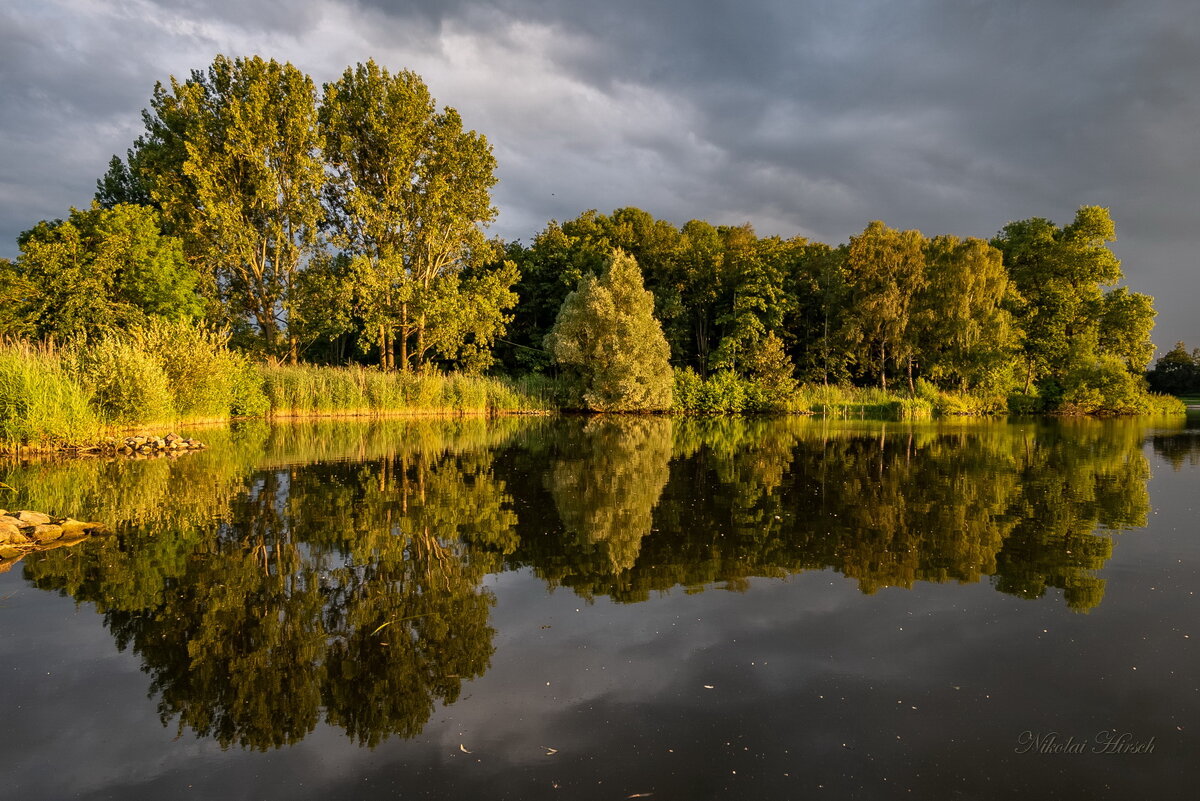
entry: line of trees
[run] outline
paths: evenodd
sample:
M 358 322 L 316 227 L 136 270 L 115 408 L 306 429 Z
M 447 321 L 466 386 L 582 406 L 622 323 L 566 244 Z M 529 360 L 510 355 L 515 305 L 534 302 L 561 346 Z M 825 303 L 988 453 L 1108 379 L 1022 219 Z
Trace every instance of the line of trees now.
M 1180 341 L 1173 348 L 1157 360 L 1154 368 L 1147 375 L 1151 388 L 1156 391 L 1178 395 L 1200 395 L 1200 348 L 1189 350 L 1184 342 Z
M 751 226 L 715 226 L 697 219 L 678 227 L 636 208 L 620 208 L 608 216 L 591 210 L 565 223 L 552 222 L 527 245 L 509 244 L 506 255 L 521 271 L 516 291 L 521 298 L 507 340 L 498 350 L 505 365 L 516 371 L 547 369 L 553 354 L 539 350 L 565 299 L 583 277 L 600 273 L 616 247 L 634 257 L 654 298 L 654 312 L 669 343 L 672 365 L 705 376 L 729 372 L 751 378 L 764 360 L 776 365 L 783 350 L 786 377 L 795 370 L 802 381 L 823 384 L 851 382 L 916 391 L 921 378 L 941 389 L 1003 397 L 1014 388 L 1054 409 L 1068 404 L 1084 408 L 1145 393 L 1141 378 L 1154 351 L 1149 339 L 1155 314 L 1151 297 L 1113 286 L 1121 280 L 1120 263 L 1109 247 L 1116 234 L 1107 208 L 1084 206 L 1066 227 L 1038 218 L 1007 224 L 991 241 L 892 229 L 877 220 L 838 248 L 800 238 L 758 237 Z
M 232 59 L 219 55 L 207 70 L 157 85 L 143 115 L 145 130 L 122 159 L 114 155 L 89 211 L 72 210 L 69 219 L 42 223 L 21 236 L 18 262 L 5 265 L 4 293 L 15 299 L 1 322 L 10 334 L 65 337 L 120 326 L 141 314 L 198 318 L 231 328 L 238 344 L 272 358 L 330 360 L 370 353 L 387 368 L 406 369 L 438 361 L 478 369 L 489 363 L 491 345 L 515 303 L 516 268 L 496 258 L 500 245 L 485 240 L 481 228 L 496 216 L 490 198 L 496 164 L 486 137 L 466 129 L 454 108 L 439 109 L 421 77 L 405 70 L 394 74 L 372 61 L 356 65 L 318 92 L 311 78 L 292 65 L 256 57 Z
M 207 69 L 157 86 L 143 115 L 145 131 L 99 181 L 93 206 L 22 233 L 18 261 L 0 263 L 0 333 L 31 338 L 89 336 L 156 316 L 205 321 L 231 331 L 235 345 L 269 359 L 333 363 L 370 362 L 389 370 L 440 368 L 482 371 L 498 362 L 506 373 L 561 372 L 582 381 L 576 352 L 587 327 L 639 330 L 636 336 L 592 348 L 625 375 L 637 349 L 659 341 L 641 317 L 634 327 L 596 313 L 605 304 L 645 305 L 661 328 L 667 354 L 637 391 L 662 406 L 664 370 L 685 381 L 755 379 L 777 393 L 800 382 L 939 390 L 1003 399 L 1015 389 L 1033 408 L 1136 411 L 1152 352 L 1153 299 L 1120 286 L 1120 263 L 1109 247 L 1116 234 L 1107 209 L 1084 205 L 1067 226 L 1038 218 L 1009 223 L 990 241 L 893 229 L 877 220 L 836 248 L 801 238 L 759 237 L 750 225 L 718 226 L 696 219 L 680 227 L 632 207 L 551 223 L 528 244 L 487 240 L 482 230 L 497 214 L 490 201 L 497 166 L 485 136 L 466 129 L 454 108 L 439 108 L 419 75 L 361 62 L 318 91 L 311 78 L 287 62 L 218 56 Z M 550 335 L 564 310 L 575 316 L 576 339 Z M 619 408 L 624 401 L 595 385 L 596 408 Z M 611 266 L 619 261 L 623 278 L 607 287 Z

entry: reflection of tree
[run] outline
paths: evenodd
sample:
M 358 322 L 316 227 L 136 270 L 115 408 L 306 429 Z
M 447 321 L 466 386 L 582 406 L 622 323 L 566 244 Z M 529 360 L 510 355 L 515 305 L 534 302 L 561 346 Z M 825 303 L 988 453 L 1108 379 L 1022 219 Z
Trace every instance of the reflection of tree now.
M 653 509 L 667 480 L 671 446 L 671 421 L 666 418 L 594 418 L 575 436 L 563 443 L 546 479 L 567 533 L 577 548 L 594 553 L 611 573 L 627 569 L 636 561 L 642 538 L 650 532 Z
M 1031 430 L 1000 424 L 903 426 L 894 424 L 839 426 L 805 420 L 702 419 L 677 422 L 674 434 L 675 463 L 653 516 L 653 533 L 641 540 L 634 562 L 619 566 L 581 559 L 581 552 L 556 549 L 552 538 L 524 536 L 517 563 L 531 563 L 549 579 L 561 581 L 587 597 L 602 592 L 624 601 L 643 600 L 650 592 L 678 586 L 697 589 L 713 583 L 740 590 L 750 576 L 782 576 L 804 570 L 832 568 L 852 578 L 869 594 L 884 586 L 912 587 L 916 582 L 977 582 L 990 575 L 999 590 L 1036 598 L 1052 587 L 1061 589 L 1070 608 L 1086 611 L 1102 599 L 1104 582 L 1094 575 L 1112 552 L 1110 532 L 1145 524 L 1147 463 L 1140 450 L 1141 427 L 1121 422 L 1048 423 Z M 555 496 L 565 528 L 571 530 L 571 511 Z M 571 445 L 568 452 L 583 454 L 582 445 Z M 571 487 L 588 480 L 573 474 Z
M 549 543 L 551 551 L 559 551 L 565 559 L 554 558 L 539 567 L 550 580 L 572 585 L 579 578 L 588 583 L 594 576 L 613 576 L 629 569 L 636 561 L 643 539 L 651 531 L 653 510 L 666 483 L 672 445 L 672 421 L 665 417 L 596 417 L 582 426 L 558 427 L 545 484 L 552 497 L 565 533 L 556 543 Z
M 149 533 L 133 527 L 70 560 L 53 552 L 27 567 L 27 574 L 43 588 L 69 589 L 77 600 L 96 602 L 122 648 L 130 647 L 142 658 L 163 716 L 223 744 L 265 749 L 299 741 L 323 718 L 361 742 L 373 745 L 389 735 L 413 736 L 421 730 L 437 703 L 452 703 L 459 695 L 462 681 L 481 675 L 491 660 L 493 629 L 487 624 L 492 599 L 480 582 L 516 544 L 511 498 L 493 474 L 491 453 L 485 449 L 457 452 L 425 435 L 392 441 L 389 455 L 367 462 L 320 461 L 297 467 L 275 467 L 254 472 L 217 524 Z M 159 586 L 126 589 L 122 582 L 132 576 Z M 166 568 L 154 563 L 167 550 Z
M 1153 449 L 1156 454 L 1165 460 L 1177 471 L 1186 464 L 1193 467 L 1200 465 L 1200 431 L 1199 430 L 1157 431 L 1151 438 Z M 1184 423 L 1180 421 L 1181 428 Z
M 1044 427 L 1036 435 L 1022 438 L 1018 488 L 1010 504 L 1010 514 L 1018 521 L 997 557 L 996 586 L 1000 590 L 1026 597 L 1039 597 L 1050 587 L 1061 589 L 1070 608 L 1084 612 L 1098 605 L 1104 594 L 1104 581 L 1094 574 L 1110 558 L 1114 541 L 1096 530 L 1121 531 L 1145 525 L 1150 505 L 1146 485 L 1150 466 L 1141 451 L 1141 431 L 1120 421 L 1105 425 L 1089 420 Z
M 830 569 L 856 580 L 863 592 L 924 582 L 976 582 L 988 575 L 998 590 L 1032 598 L 1058 588 L 1071 609 L 1089 610 L 1103 598 L 1104 582 L 1096 574 L 1112 553 L 1112 533 L 1144 525 L 1148 510 L 1141 424 L 1120 421 L 958 425 L 836 424 L 798 419 L 684 419 L 619 417 L 522 423 L 476 421 L 247 427 L 207 451 L 174 461 L 47 464 L 9 468 L 3 480 L 28 492 L 27 505 L 84 512 L 114 525 L 113 537 L 26 558 L 26 576 L 37 585 L 96 605 L 121 646 L 141 657 L 164 717 L 227 745 L 268 748 L 298 741 L 324 719 L 364 744 L 419 733 L 437 703 L 453 703 L 464 681 L 485 671 L 492 652 L 486 573 L 526 565 L 552 585 L 567 585 L 582 596 L 637 601 L 674 587 L 742 589 L 749 578 Z M 1180 443 L 1154 440 L 1161 452 L 1177 453 Z

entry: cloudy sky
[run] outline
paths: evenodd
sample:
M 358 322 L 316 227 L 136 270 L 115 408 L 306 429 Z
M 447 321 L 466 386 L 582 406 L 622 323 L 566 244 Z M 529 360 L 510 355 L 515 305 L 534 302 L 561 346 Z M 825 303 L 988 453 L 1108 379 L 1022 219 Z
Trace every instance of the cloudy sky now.
M 454 106 L 492 142 L 499 164 L 495 234 L 527 241 L 550 220 L 633 205 L 680 224 L 694 217 L 731 225 L 750 221 L 761 234 L 803 235 L 833 244 L 844 241 L 873 219 L 926 232 L 990 237 L 1009 220 L 1038 216 L 1068 223 L 1079 205 L 1098 204 L 1112 209 L 1128 285 L 1157 297 L 1159 349 L 1181 339 L 1200 345 L 1200 111 L 1200 10 L 1189 0 L 603 0 L 8 0 L 0 9 L 0 255 L 14 257 L 17 232 L 88 202 L 111 154 L 123 152 L 137 134 L 154 82 L 207 66 L 215 54 L 258 55 L 292 61 L 322 83 L 367 57 L 422 74 L 440 103 Z

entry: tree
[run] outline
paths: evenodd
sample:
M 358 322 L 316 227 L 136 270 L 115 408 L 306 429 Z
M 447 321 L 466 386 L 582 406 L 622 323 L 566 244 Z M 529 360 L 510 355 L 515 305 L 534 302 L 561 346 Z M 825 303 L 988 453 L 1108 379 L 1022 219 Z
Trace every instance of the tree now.
M 1018 343 L 1012 317 L 1006 305 L 1013 291 L 1000 252 L 983 240 L 971 238 L 961 240 L 953 236 L 937 236 L 928 242 L 926 248 L 927 267 L 925 285 L 917 301 L 915 317 L 923 366 L 930 378 L 951 383 L 963 392 L 983 385 L 1002 392 L 1008 389 L 1008 366 Z
M 1120 263 L 1107 245 L 1115 240 L 1115 229 L 1107 208 L 1085 206 L 1078 209 L 1074 222 L 1062 228 L 1041 217 L 1007 224 L 991 242 L 1001 252 L 1019 299 L 1014 306 L 1014 313 L 1024 334 L 1022 348 L 1027 392 L 1035 379 L 1042 376 L 1061 378 L 1070 364 L 1092 358 L 1099 348 L 1099 323 L 1103 299 L 1102 287 L 1121 280 Z
M 1102 352 L 1120 358 L 1130 372 L 1139 374 L 1146 370 L 1154 353 L 1154 346 L 1149 337 L 1157 314 L 1153 307 L 1153 298 L 1145 294 L 1129 292 L 1126 287 L 1118 287 L 1104 295 L 1100 310 L 1099 347 Z
M 1153 370 L 1147 376 L 1151 387 L 1154 391 L 1176 394 L 1186 394 L 1200 390 L 1200 365 L 1193 355 L 1189 353 L 1184 342 L 1176 342 L 1175 347 L 1158 359 Z
M 545 340 L 545 346 L 559 365 L 566 371 L 578 402 L 593 411 L 648 411 L 669 409 L 672 402 L 672 377 L 669 348 L 660 324 L 653 314 L 653 296 L 643 285 L 641 272 L 634 258 L 619 249 L 614 249 L 601 277 L 585 274 L 576 289 L 566 297 L 553 328 Z
M 448 106 L 440 112 L 421 78 L 409 70 L 392 74 L 371 60 L 346 70 L 339 81 L 325 85 L 320 120 L 331 175 L 326 194 L 331 210 L 334 243 L 354 256 L 361 280 L 360 302 L 380 347 L 383 366 L 409 369 L 411 345 L 419 366 L 433 347 L 430 340 L 444 341 L 447 333 L 429 331 L 432 312 L 449 290 L 437 284 L 460 270 L 485 243 L 480 227 L 496 217 L 490 198 L 496 163 L 486 139 L 474 131 L 464 131 L 460 114 Z
M 318 226 L 324 214 L 319 197 L 324 175 L 317 124 L 315 90 L 311 79 L 294 66 L 256 57 L 233 59 L 218 55 L 206 73 L 195 71 L 187 82 L 171 79 L 169 89 L 157 84 L 146 120 L 148 130 L 133 161 L 173 229 L 185 235 L 192 256 L 212 270 L 233 315 L 253 318 L 267 351 L 277 356 L 285 339 L 289 360 L 298 359 L 298 338 L 288 330 L 297 273 L 317 245 Z
M 38 336 L 92 334 L 137 323 L 154 316 L 170 319 L 188 319 L 202 316 L 203 304 L 196 292 L 199 277 L 185 261 L 180 240 L 160 233 L 159 214 L 150 207 L 121 204 L 105 210 L 97 205 L 86 211 L 72 209 L 67 220 L 44 221 L 19 236 L 20 256 L 9 279 L 23 286 L 18 332 Z
M 875 364 L 881 388 L 887 389 L 887 361 L 906 368 L 910 391 L 913 391 L 913 368 L 916 352 L 912 312 L 916 296 L 924 288 L 925 274 L 924 237 L 917 230 L 899 231 L 889 228 L 880 221 L 872 221 L 860 235 L 851 238 L 846 260 L 849 289 L 846 323 L 847 339 L 855 348 L 860 365 Z

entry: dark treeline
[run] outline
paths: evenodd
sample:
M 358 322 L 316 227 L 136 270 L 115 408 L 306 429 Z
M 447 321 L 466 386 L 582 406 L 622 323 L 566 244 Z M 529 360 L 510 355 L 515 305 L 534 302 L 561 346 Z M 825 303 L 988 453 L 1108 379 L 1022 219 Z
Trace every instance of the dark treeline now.
M 1189 352 L 1185 343 L 1180 341 L 1169 351 L 1157 360 L 1154 367 L 1148 374 L 1149 384 L 1154 391 L 1179 395 L 1200 396 L 1200 348 L 1195 348 Z
M 875 386 L 928 397 L 953 393 L 965 411 L 1137 412 L 1157 408 L 1142 379 L 1152 353 L 1153 299 L 1120 286 L 1121 266 L 1110 248 L 1116 230 L 1106 208 L 1084 205 L 1066 226 L 1039 217 L 1007 224 L 990 240 L 895 230 L 876 220 L 842 246 L 756 233 L 751 225 L 673 224 L 634 207 L 552 222 L 528 244 L 485 239 L 497 164 L 485 136 L 465 129 L 457 110 L 439 107 L 418 75 L 365 62 L 320 89 L 292 64 L 218 56 L 208 68 L 157 86 L 143 115 L 146 130 L 98 182 L 94 205 L 21 234 L 19 260 L 0 266 L 0 333 L 23 338 L 92 336 L 157 317 L 199 321 L 229 331 L 236 347 L 264 359 L 325 364 L 376 364 L 386 370 L 444 370 L 548 373 L 566 382 L 563 403 L 595 409 L 791 408 L 799 384 Z
M 552 355 L 540 348 L 564 301 L 583 276 L 600 272 L 616 247 L 632 255 L 640 267 L 670 349 L 672 365 L 707 377 L 729 371 L 745 378 L 795 377 L 805 383 L 874 385 L 916 393 L 922 380 L 938 389 L 1002 400 L 1014 389 L 1027 398 L 1027 409 L 1137 407 L 1145 390 L 1140 378 L 1154 350 L 1149 338 L 1155 314 L 1151 297 L 1112 286 L 1121 279 L 1120 265 L 1109 247 L 1116 235 L 1107 209 L 1083 206 L 1068 226 L 1037 218 L 1008 224 L 991 241 L 898 230 L 876 221 L 838 248 L 801 238 L 759 237 L 750 225 L 716 226 L 696 219 L 678 227 L 636 208 L 618 209 L 608 216 L 591 210 L 565 223 L 552 222 L 527 245 L 510 244 L 506 253 L 522 275 L 515 289 L 520 298 L 507 339 L 496 348 L 502 362 L 512 370 L 548 369 Z

